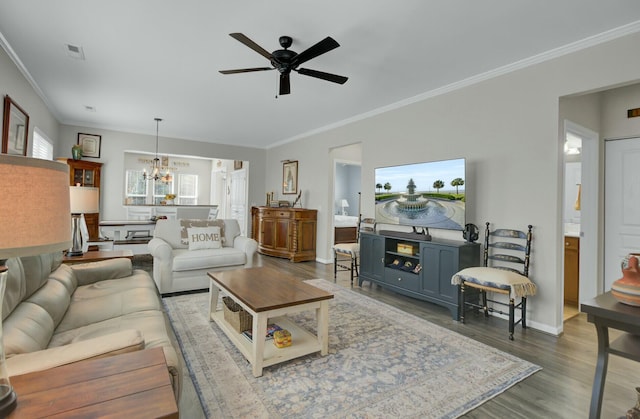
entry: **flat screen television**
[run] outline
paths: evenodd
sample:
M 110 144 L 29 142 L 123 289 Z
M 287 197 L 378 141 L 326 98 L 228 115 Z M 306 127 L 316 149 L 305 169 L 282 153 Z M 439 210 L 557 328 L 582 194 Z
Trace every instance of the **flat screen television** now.
M 427 162 L 375 168 L 375 217 L 376 223 L 455 230 L 464 230 L 465 224 L 465 184 L 466 166 L 464 158 Z

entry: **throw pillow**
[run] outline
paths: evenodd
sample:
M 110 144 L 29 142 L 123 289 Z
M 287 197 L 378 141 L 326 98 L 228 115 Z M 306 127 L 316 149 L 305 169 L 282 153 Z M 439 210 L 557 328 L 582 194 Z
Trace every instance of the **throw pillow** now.
M 222 248 L 220 229 L 219 227 L 192 227 L 187 229 L 189 240 L 189 250 L 210 249 Z
M 181 229 L 181 244 L 185 245 L 189 245 L 189 238 L 188 234 L 187 229 L 191 227 L 207 227 L 216 226 L 220 228 L 220 234 L 222 238 L 222 242 L 224 245 L 224 227 L 225 225 L 223 220 L 213 220 L 191 219 L 180 219 Z

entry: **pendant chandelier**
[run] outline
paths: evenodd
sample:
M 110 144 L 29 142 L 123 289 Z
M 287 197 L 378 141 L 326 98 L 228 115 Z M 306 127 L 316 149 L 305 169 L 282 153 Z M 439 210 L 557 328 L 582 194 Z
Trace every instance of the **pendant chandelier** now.
M 164 183 L 169 183 L 173 179 L 168 167 L 160 164 L 160 160 L 158 156 L 158 150 L 159 128 L 159 122 L 163 120 L 160 118 L 153 118 L 156 122 L 156 143 L 155 158 L 153 159 L 153 163 L 151 167 L 151 174 L 147 173 L 147 168 L 144 169 L 143 176 L 145 180 L 150 180 L 152 179 L 156 181 L 160 180 Z

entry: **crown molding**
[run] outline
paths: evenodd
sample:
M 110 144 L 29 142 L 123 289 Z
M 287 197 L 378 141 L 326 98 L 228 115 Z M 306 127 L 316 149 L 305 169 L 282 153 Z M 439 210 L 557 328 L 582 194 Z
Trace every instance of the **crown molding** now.
M 356 122 L 419 102 L 457 90 L 500 76 L 560 57 L 640 31 L 640 20 L 631 23 L 548 51 L 497 68 L 429 91 L 367 112 L 290 138 L 273 144 L 267 148 L 272 148 Z
M 0 31 L 0 45 L 4 50 L 30 85 L 45 104 L 47 108 L 54 116 L 59 122 L 60 120 L 59 115 L 37 83 L 31 75 L 11 46 L 2 33 Z

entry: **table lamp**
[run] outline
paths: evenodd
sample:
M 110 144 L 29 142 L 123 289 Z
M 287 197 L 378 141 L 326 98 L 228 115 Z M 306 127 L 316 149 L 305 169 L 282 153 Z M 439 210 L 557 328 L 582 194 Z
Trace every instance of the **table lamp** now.
M 94 187 L 71 186 L 69 188 L 70 206 L 72 226 L 72 247 L 67 254 L 69 256 L 79 256 L 83 255 L 82 244 L 82 239 L 80 227 L 81 219 L 82 214 L 99 212 L 99 189 Z
M 346 199 L 342 199 L 341 202 L 342 211 L 342 215 L 348 215 L 346 208 L 350 207 L 349 206 L 349 204 L 347 200 Z
M 0 203 L 0 308 L 2 306 L 8 273 L 5 263 L 8 258 L 37 255 L 68 249 L 71 243 L 69 209 L 69 170 L 66 164 L 57 162 L 20 156 L 0 154 L 0 183 L 3 196 Z M 17 397 L 10 383 L 5 361 L 4 348 L 2 342 L 2 328 L 0 322 L 0 417 L 5 417 L 16 407 Z

